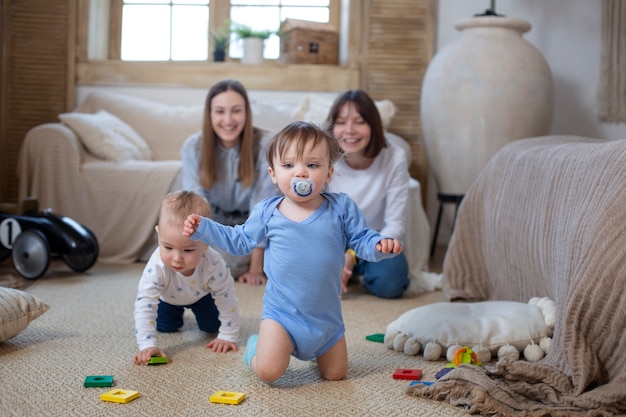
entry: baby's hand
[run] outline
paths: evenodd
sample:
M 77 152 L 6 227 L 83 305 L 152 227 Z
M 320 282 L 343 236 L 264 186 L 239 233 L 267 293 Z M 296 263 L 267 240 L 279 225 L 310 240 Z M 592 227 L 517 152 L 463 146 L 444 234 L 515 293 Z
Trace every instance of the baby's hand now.
M 383 253 L 393 253 L 398 254 L 402 252 L 402 246 L 399 240 L 386 238 L 380 241 L 380 242 L 376 244 L 376 250 Z
M 201 217 L 199 215 L 195 214 L 190 214 L 187 218 L 184 223 L 183 235 L 186 237 L 190 237 L 197 229 L 201 221 Z
M 157 347 L 150 347 L 145 349 L 134 355 L 133 362 L 138 365 L 147 365 L 151 357 L 155 356 L 159 356 L 166 357 L 165 352 L 161 349 Z
M 237 351 L 237 344 L 233 342 L 227 341 L 217 338 L 207 344 L 206 347 L 212 349 L 213 352 L 221 352 L 225 353 L 231 350 L 233 351 Z

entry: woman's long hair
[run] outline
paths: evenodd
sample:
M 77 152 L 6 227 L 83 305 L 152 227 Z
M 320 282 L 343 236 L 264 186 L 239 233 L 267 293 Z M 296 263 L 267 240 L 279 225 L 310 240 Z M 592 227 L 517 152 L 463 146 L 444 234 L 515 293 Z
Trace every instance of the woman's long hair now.
M 261 136 L 261 132 L 253 126 L 250 102 L 245 88 L 238 80 L 226 79 L 218 82 L 212 86 L 207 95 L 205 102 L 200 153 L 199 178 L 201 185 L 209 191 L 219 179 L 216 167 L 216 150 L 218 139 L 213 129 L 211 119 L 211 102 L 214 97 L 226 91 L 233 91 L 239 94 L 244 98 L 246 119 L 244 128 L 240 137 L 240 161 L 238 169 L 238 178 L 246 188 L 253 184 L 255 177 L 255 169 Z

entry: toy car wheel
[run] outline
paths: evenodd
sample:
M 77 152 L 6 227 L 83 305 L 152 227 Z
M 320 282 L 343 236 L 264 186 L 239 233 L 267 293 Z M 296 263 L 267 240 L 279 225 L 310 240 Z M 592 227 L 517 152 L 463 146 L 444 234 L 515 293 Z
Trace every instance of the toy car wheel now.
M 44 234 L 37 230 L 32 229 L 21 232 L 17 237 L 14 242 L 12 250 L 12 258 L 14 267 L 20 275 L 27 279 L 36 279 L 40 277 L 47 271 L 50 261 L 50 255 L 49 244 Z
M 63 261 L 74 271 L 79 272 L 84 272 L 93 266 L 98 258 L 99 248 L 96 237 L 92 231 L 83 226 L 88 233 L 89 237 L 79 248 L 76 248 L 70 252 L 62 254 Z

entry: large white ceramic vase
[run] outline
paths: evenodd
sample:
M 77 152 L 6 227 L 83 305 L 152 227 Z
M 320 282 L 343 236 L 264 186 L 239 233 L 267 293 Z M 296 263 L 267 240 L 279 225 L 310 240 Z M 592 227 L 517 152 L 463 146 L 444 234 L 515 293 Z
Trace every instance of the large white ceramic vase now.
M 440 50 L 431 61 L 424 76 L 421 97 L 421 121 L 429 161 L 439 193 L 463 195 L 493 154 L 503 146 L 514 140 L 548 134 L 551 126 L 554 98 L 554 90 L 551 72 L 545 60 L 539 51 L 521 36 L 532 27 L 526 20 L 498 16 L 486 16 L 460 19 L 454 27 L 460 31 L 460 37 Z

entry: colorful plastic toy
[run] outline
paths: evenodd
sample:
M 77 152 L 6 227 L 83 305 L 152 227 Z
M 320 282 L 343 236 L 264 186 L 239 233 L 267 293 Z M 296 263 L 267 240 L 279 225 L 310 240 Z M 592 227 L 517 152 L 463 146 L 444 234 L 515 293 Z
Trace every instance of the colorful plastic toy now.
M 466 346 L 465 346 L 458 349 L 455 354 L 453 359 L 447 367 L 455 368 L 462 364 L 472 364 L 480 366 L 482 363 L 478 361 L 476 354 L 473 350 Z
M 86 376 L 84 383 L 84 387 L 109 387 L 113 385 L 113 379 L 114 379 L 112 375 L 104 375 L 102 376 Z
M 157 356 L 152 356 L 148 362 L 148 365 L 153 365 L 166 364 L 168 363 L 168 359 L 167 357 Z
M 374 334 L 368 335 L 365 337 L 366 339 L 367 340 L 379 343 L 383 343 L 385 335 L 381 333 L 376 333 Z
M 477 355 L 472 349 L 467 346 L 463 346 L 456 351 L 454 356 L 451 362 L 447 364 L 444 368 L 437 372 L 436 376 L 437 380 L 444 376 L 449 372 L 462 364 L 469 364 L 478 366 L 482 366 L 482 362 L 478 361 Z
M 414 380 L 418 380 L 421 378 L 422 372 L 421 370 L 417 369 L 411 369 L 399 368 L 394 372 L 393 377 L 395 379 Z
M 245 398 L 245 393 L 241 392 L 236 392 L 218 391 L 209 397 L 210 402 L 217 403 L 231 404 L 235 405 L 241 403 Z
M 78 272 L 84 272 L 93 266 L 97 259 L 99 251 L 98 243 L 94 234 L 87 228 L 69 217 L 57 215 L 50 210 L 38 211 L 38 204 L 36 200 L 32 199 L 22 203 L 21 214 L 14 214 L 6 209 L 7 205 L 0 206 L 0 261 L 12 256 L 13 266 L 21 276 L 27 279 L 36 279 L 44 275 L 48 268 L 52 255 L 60 256 L 71 269 Z
M 424 381 L 414 380 L 416 381 L 411 381 L 409 384 L 409 386 L 421 385 L 428 386 L 432 385 L 436 382 L 432 381 Z
M 115 389 L 102 393 L 100 396 L 100 400 L 105 401 L 121 403 L 127 403 L 139 397 L 141 395 L 138 391 L 119 389 Z

